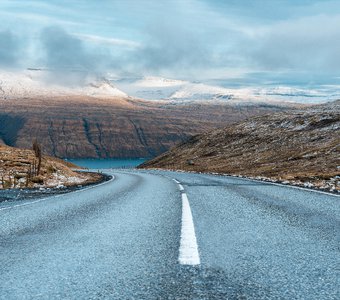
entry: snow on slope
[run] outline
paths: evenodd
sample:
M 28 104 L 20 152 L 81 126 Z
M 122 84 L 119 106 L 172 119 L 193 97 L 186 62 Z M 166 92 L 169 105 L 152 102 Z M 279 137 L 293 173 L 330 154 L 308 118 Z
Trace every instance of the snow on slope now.
M 113 74 L 108 74 L 107 78 L 90 80 L 82 86 L 73 87 L 69 86 L 63 86 L 45 82 L 49 71 L 39 70 L 27 70 L 23 72 L 0 72 L 0 99 L 21 98 L 35 96 L 59 96 L 82 95 L 98 97 L 126 97 L 130 96 L 147 100 L 157 100 L 170 101 L 174 103 L 178 103 L 196 101 L 220 101 L 238 104 L 239 103 L 255 102 L 264 103 L 281 103 L 285 102 L 298 103 L 320 103 L 340 99 L 340 86 L 322 86 L 312 89 L 270 85 L 255 87 L 246 87 L 228 88 L 220 86 L 218 82 L 213 85 L 152 76 L 133 78 L 115 78 Z
M 188 83 L 187 81 L 178 80 L 159 77 L 149 76 L 147 76 L 135 82 L 136 87 L 137 86 L 144 87 L 164 87 L 181 86 Z
M 307 88 L 300 88 L 285 86 L 277 86 L 271 85 L 255 87 L 249 87 L 227 88 L 222 86 L 178 80 L 161 78 L 162 77 L 144 77 L 142 78 L 136 78 L 113 81 L 118 87 L 129 95 L 135 97 L 150 100 L 159 100 L 170 101 L 177 103 L 192 101 L 227 101 L 233 103 L 255 102 L 268 103 L 280 103 L 284 102 L 299 103 L 320 103 L 340 99 L 340 86 L 322 86 L 318 88 L 311 89 Z
M 45 80 L 48 71 L 38 70 L 27 70 L 23 72 L 0 72 L 0 99 L 22 98 L 36 96 L 58 96 L 83 95 L 101 97 L 103 96 L 108 97 L 114 97 L 118 96 L 123 97 L 128 97 L 125 93 L 116 88 L 111 82 L 105 79 L 100 80 L 90 81 L 83 86 L 63 86 L 51 83 Z
M 172 94 L 174 93 L 183 86 L 190 82 L 180 80 L 170 79 L 159 77 L 146 76 L 146 77 L 129 78 L 112 80 L 119 89 L 124 91 L 130 96 L 143 99 L 150 100 L 169 100 Z
M 213 86 L 202 84 L 188 84 L 183 86 L 169 97 L 173 100 L 214 100 L 227 101 L 235 103 L 246 102 L 276 102 L 280 103 L 284 102 L 299 103 L 323 103 L 329 101 L 340 99 L 340 88 L 330 91 L 332 90 L 324 88 L 322 89 L 305 89 L 281 86 L 276 87 L 236 88 L 225 88 L 217 86 Z
M 228 100 L 233 99 L 234 95 L 231 90 L 226 89 L 221 87 L 212 86 L 204 84 L 199 84 L 192 83 L 184 86 L 171 95 L 169 99 L 176 100 L 182 99 L 199 100 L 210 100 L 208 99 L 217 100 Z

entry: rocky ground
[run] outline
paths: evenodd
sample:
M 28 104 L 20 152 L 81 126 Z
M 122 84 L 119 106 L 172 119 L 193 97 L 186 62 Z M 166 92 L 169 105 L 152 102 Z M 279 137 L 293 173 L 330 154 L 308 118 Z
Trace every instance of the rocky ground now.
M 41 163 L 41 167 L 39 173 L 37 170 L 38 160 L 33 150 L 29 150 L 10 147 L 0 144 L 0 189 L 13 189 L 34 188 L 38 189 L 53 188 L 57 188 L 61 189 L 67 187 L 91 184 L 102 180 L 102 175 L 94 173 L 78 172 L 72 170 L 72 168 L 78 168 L 77 166 L 59 159 L 47 156 L 42 156 Z
M 300 185 L 307 187 L 326 189 L 332 191 L 340 191 L 340 101 L 287 112 L 282 112 L 249 119 L 241 123 L 193 137 L 190 141 L 181 144 L 160 156 L 140 166 L 142 168 L 154 168 L 171 169 L 201 172 L 221 173 Z

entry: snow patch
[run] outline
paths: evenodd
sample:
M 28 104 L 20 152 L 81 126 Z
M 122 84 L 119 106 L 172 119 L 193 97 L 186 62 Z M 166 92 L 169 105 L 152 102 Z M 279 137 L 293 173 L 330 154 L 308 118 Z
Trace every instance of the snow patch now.
M 0 99 L 7 100 L 7 99 L 31 97 L 38 96 L 77 96 L 82 95 L 86 96 L 107 97 L 127 97 L 127 94 L 123 92 L 116 87 L 109 81 L 105 79 L 88 79 L 88 82 L 81 86 L 62 86 L 45 81 L 49 71 L 39 70 L 27 70 L 23 72 L 18 72 L 0 71 Z
M 145 77 L 135 83 L 135 86 L 142 87 L 165 87 L 178 86 L 183 85 L 189 83 L 186 81 L 178 80 L 159 77 L 147 76 L 149 77 Z

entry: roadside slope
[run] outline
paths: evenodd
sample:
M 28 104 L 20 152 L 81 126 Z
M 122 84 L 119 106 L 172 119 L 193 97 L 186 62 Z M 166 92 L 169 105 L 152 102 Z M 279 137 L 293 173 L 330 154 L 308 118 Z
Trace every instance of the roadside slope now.
M 160 156 L 141 165 L 140 168 L 153 168 L 176 169 L 191 171 L 223 173 L 253 177 L 264 177 L 274 180 L 287 181 L 305 186 L 326 188 L 332 190 L 340 190 L 339 182 L 340 170 L 340 101 L 289 112 L 284 112 L 253 118 L 238 124 L 193 137 L 190 141 L 181 144 Z
M 102 178 L 100 174 L 80 173 L 72 171 L 71 168 L 78 167 L 60 159 L 42 155 L 40 172 L 37 171 L 38 161 L 33 151 L 25 149 L 20 149 L 6 146 L 0 144 L 0 189 L 19 188 L 57 187 L 65 186 L 80 185 L 98 181 Z

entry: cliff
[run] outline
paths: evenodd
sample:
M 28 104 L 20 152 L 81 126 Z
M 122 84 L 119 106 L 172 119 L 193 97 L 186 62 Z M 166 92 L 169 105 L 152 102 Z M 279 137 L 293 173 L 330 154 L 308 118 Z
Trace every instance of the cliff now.
M 266 105 L 257 103 L 233 104 L 218 102 L 193 102 L 177 104 L 163 101 L 147 101 L 124 97 L 69 96 L 44 96 L 14 98 L 0 101 L 0 141 L 8 145 L 23 148 L 30 148 L 32 140 L 37 139 L 42 145 L 45 154 L 61 157 L 76 158 L 101 158 L 116 157 L 120 158 L 135 157 L 152 157 L 162 153 L 178 143 L 185 141 L 193 135 L 240 121 L 252 116 L 281 111 L 288 108 L 277 105 Z

